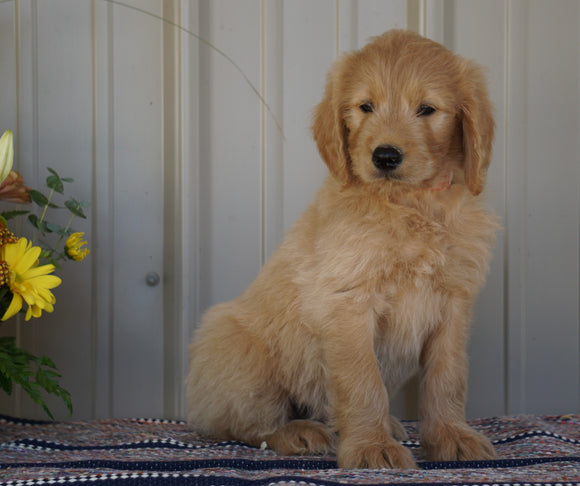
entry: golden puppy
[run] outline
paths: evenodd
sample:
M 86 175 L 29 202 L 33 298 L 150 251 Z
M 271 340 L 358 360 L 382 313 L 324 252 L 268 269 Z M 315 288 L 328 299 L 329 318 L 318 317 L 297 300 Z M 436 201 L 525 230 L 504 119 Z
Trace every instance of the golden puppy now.
M 311 454 L 336 452 L 339 467 L 408 468 L 416 466 L 410 451 L 397 441 L 405 436 L 404 428 L 389 413 L 389 400 L 409 377 L 420 372 L 420 412 L 422 445 L 433 460 L 491 459 L 495 454 L 489 440 L 466 425 L 464 411 L 467 372 L 466 343 L 473 302 L 484 281 L 496 229 L 495 219 L 486 212 L 480 200 L 491 152 L 494 124 L 482 73 L 476 65 L 455 55 L 437 43 L 405 31 L 389 31 L 362 49 L 340 59 L 330 72 L 324 98 L 315 111 L 314 137 L 331 176 L 250 287 L 237 299 L 211 308 L 205 315 L 190 348 L 191 367 L 187 382 L 188 420 L 191 426 L 206 434 L 259 446 L 264 443 L 281 454 Z

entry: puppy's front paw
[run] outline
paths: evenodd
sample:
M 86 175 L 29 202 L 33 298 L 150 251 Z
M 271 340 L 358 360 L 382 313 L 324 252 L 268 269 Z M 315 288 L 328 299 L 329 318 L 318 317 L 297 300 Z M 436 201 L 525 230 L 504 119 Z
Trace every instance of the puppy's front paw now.
M 381 443 L 374 443 L 370 444 L 360 443 L 351 443 L 344 441 L 339 444 L 337 455 L 338 466 L 344 468 L 369 468 L 373 469 L 388 468 L 403 468 L 408 469 L 417 467 L 412 455 L 409 450 L 391 438 L 390 438 Z
M 488 439 L 465 424 L 455 424 L 451 425 L 443 425 L 433 430 L 422 438 L 422 445 L 431 459 L 435 461 L 452 461 L 487 460 L 494 459 L 496 455 L 494 448 Z

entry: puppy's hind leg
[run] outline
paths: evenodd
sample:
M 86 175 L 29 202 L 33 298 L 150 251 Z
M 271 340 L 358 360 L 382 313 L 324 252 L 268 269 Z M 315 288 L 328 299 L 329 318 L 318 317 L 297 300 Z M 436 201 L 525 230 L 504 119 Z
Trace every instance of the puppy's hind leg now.
M 206 435 L 227 440 L 239 440 L 259 447 L 264 438 L 288 422 L 291 411 L 291 406 L 287 394 L 277 382 L 274 363 L 268 357 L 268 352 L 257 336 L 249 335 L 244 325 L 235 315 L 237 308 L 231 304 L 222 304 L 209 310 L 190 347 L 190 369 L 187 381 L 188 422 L 193 428 Z
M 403 441 L 408 440 L 409 437 L 403 425 L 397 418 L 390 414 L 390 423 L 392 434 L 395 439 L 399 441 Z
M 236 310 L 225 304 L 211 309 L 206 316 L 204 324 L 198 331 L 190 350 L 190 371 L 187 382 L 188 408 L 188 422 L 194 428 L 207 435 L 228 440 L 235 439 L 259 448 L 265 441 L 270 448 L 287 455 L 320 454 L 333 451 L 335 438 L 330 428 L 314 420 L 292 420 L 296 415 L 296 411 L 286 389 L 279 383 L 276 365 L 266 346 L 257 335 L 249 335 L 244 325 L 238 319 Z

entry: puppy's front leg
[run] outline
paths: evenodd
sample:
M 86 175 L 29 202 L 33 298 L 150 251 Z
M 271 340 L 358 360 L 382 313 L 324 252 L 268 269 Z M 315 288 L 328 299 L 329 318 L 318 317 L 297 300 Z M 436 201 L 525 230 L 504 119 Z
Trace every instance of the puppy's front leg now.
M 382 381 L 373 348 L 371 324 L 367 315 L 346 323 L 343 315 L 334 321 L 325 336 L 325 353 L 331 397 L 339 438 L 337 453 L 337 462 L 340 467 L 355 468 L 415 468 L 416 464 L 410 452 L 393 438 L 390 421 L 387 391 Z
M 468 426 L 465 417 L 465 406 L 468 370 L 466 353 L 467 325 L 469 312 L 465 311 L 447 319 L 433 332 L 423 350 L 421 358 L 422 372 L 420 388 L 420 408 L 422 444 L 430 458 L 438 461 L 461 460 L 481 460 L 495 458 L 495 451 L 488 439 Z

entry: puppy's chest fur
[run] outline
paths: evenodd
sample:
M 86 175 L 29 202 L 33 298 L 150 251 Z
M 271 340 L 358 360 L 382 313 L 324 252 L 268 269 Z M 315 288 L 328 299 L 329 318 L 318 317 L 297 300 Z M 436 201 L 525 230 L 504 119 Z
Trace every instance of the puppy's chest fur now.
M 353 218 L 343 222 L 338 217 L 333 221 L 328 217 L 321 217 L 323 230 L 315 237 L 314 252 L 314 265 L 327 284 L 348 287 L 367 294 L 373 301 L 373 307 L 377 315 L 399 314 L 402 319 L 415 319 L 415 309 L 425 306 L 432 311 L 445 295 L 461 295 L 467 298 L 473 297 L 484 283 L 497 228 L 495 218 L 482 205 L 480 199 L 471 196 L 462 185 L 443 194 L 434 196 L 427 194 L 365 207 Z M 339 213 L 340 207 L 332 210 Z
M 487 212 L 479 201 L 459 186 L 447 194 L 425 195 L 430 200 L 425 201 L 420 197 L 400 203 L 387 204 L 382 208 L 372 208 L 354 224 L 351 220 L 344 229 L 344 234 L 332 236 L 334 244 L 326 240 L 319 249 L 329 244 L 335 247 L 318 263 L 328 266 L 326 270 L 319 267 L 320 275 L 336 273 L 332 282 L 327 280 L 325 285 L 342 285 L 346 288 L 335 290 L 367 304 L 374 320 L 375 338 L 375 350 L 383 378 L 389 389 L 394 390 L 417 370 L 421 350 L 433 329 L 451 318 L 458 310 L 458 301 L 472 301 L 484 283 L 497 226 L 494 217 Z M 469 325 L 469 315 L 465 315 L 461 325 Z

